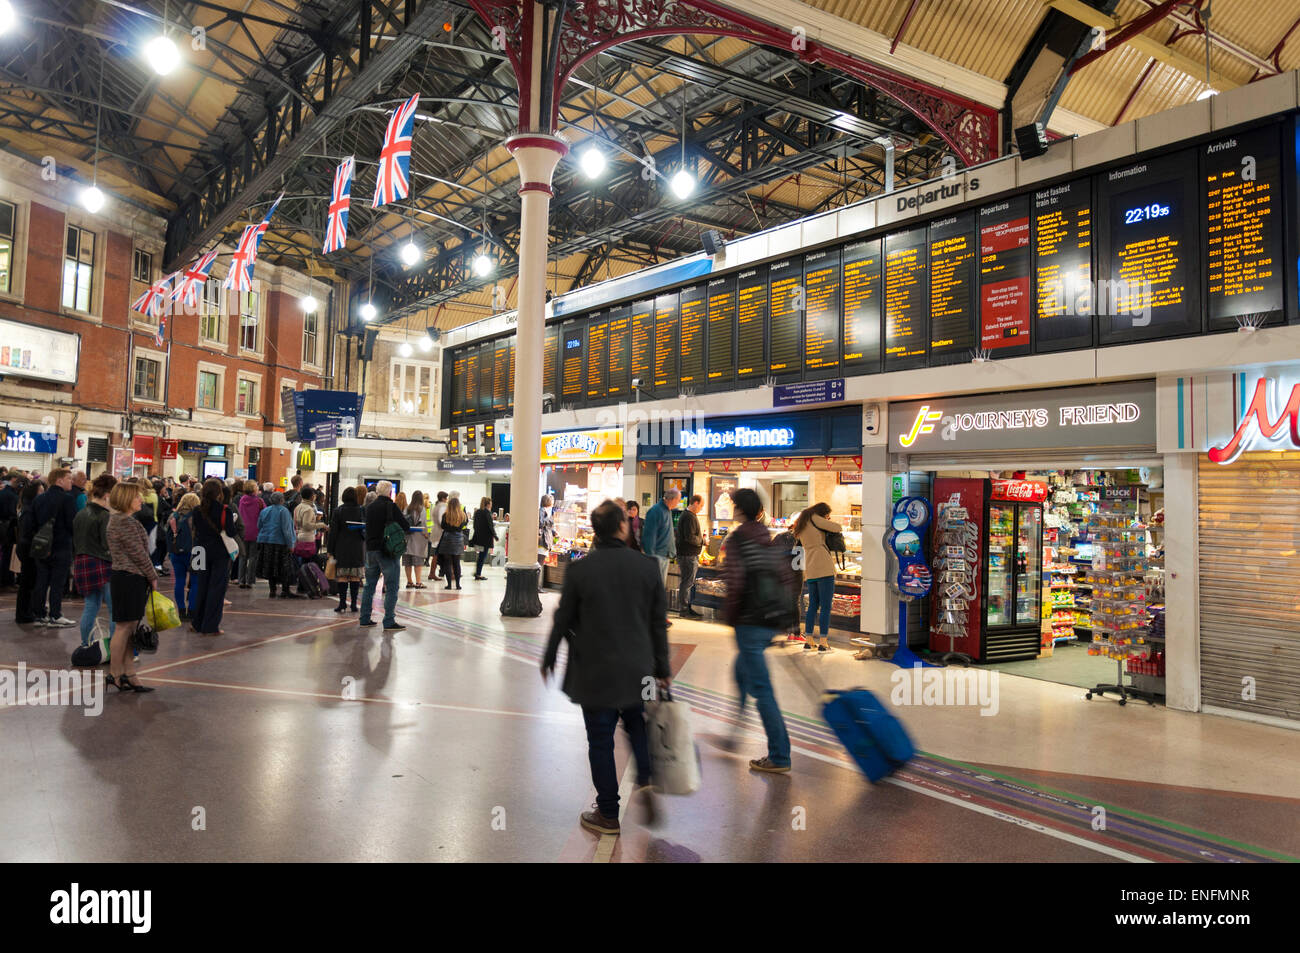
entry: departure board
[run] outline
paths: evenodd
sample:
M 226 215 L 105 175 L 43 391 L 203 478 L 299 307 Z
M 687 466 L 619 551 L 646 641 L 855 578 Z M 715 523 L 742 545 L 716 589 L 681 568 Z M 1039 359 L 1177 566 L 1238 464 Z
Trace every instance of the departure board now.
M 1108 216 L 1098 232 L 1106 247 L 1099 247 L 1098 261 L 1106 265 L 1105 282 L 1098 281 L 1094 292 L 1101 344 L 1158 338 L 1201 329 L 1198 288 L 1200 252 L 1195 177 L 1197 150 L 1187 151 L 1117 169 L 1098 177 L 1103 189 L 1100 205 Z
M 734 347 L 736 316 L 736 281 L 734 276 L 711 279 L 707 284 L 707 326 L 708 348 L 707 382 L 709 390 L 727 390 L 733 386 L 735 378 L 735 364 Z
M 487 343 L 480 348 L 479 369 L 480 374 L 477 409 L 480 416 L 486 416 L 491 414 L 493 403 L 494 360 L 494 349 L 492 343 Z
M 654 299 L 635 302 L 632 306 L 631 359 L 631 375 L 634 381 L 639 381 L 639 387 L 642 393 L 649 394 L 653 392 L 654 354 Z
M 478 411 L 478 393 L 480 356 L 480 350 L 476 347 L 470 349 L 467 355 L 463 385 L 464 417 L 468 418 L 476 415 Z
M 768 374 L 767 360 L 768 267 L 764 266 L 740 271 L 737 276 L 736 293 L 736 342 L 737 356 L 736 375 L 738 383 L 764 379 Z
M 1263 323 L 1280 322 L 1283 316 L 1283 218 L 1281 192 L 1282 169 L 1278 126 L 1219 139 L 1202 147 L 1202 201 L 1206 218 L 1204 230 L 1207 257 L 1206 288 L 1209 325 L 1211 329 L 1236 328 L 1237 318 L 1249 315 Z
M 679 381 L 682 388 L 700 389 L 705 379 L 707 293 L 704 282 L 683 289 L 680 293 L 680 370 Z
M 466 410 L 466 386 L 465 382 L 469 355 L 467 351 L 461 350 L 455 353 L 452 363 L 451 394 L 452 420 L 458 420 L 464 417 Z
M 880 367 L 881 313 L 881 240 L 877 238 L 849 243 L 842 250 L 843 288 L 843 370 L 845 374 L 876 372 Z
M 801 374 L 803 318 L 807 295 L 803 285 L 803 271 L 802 256 L 772 263 L 769 270 L 769 320 L 768 357 L 769 373 L 777 379 L 797 379 Z
M 589 317 L 587 333 L 587 344 L 585 396 L 589 402 L 603 400 L 607 395 L 608 387 L 607 376 L 609 349 L 609 323 L 606 314 L 599 312 Z
M 678 360 L 680 344 L 679 312 L 678 307 L 679 297 L 677 292 L 658 296 L 655 300 L 655 369 L 653 385 L 656 395 L 661 397 L 676 396 L 678 389 Z
M 885 239 L 885 371 L 892 371 L 925 366 L 928 335 L 926 321 L 929 308 L 928 277 L 927 227 L 921 227 L 888 235 Z
M 1018 196 L 979 209 L 979 304 L 980 326 L 979 347 L 1001 357 L 1028 353 L 1030 344 L 1031 263 L 1030 200 L 1029 196 Z
M 584 327 L 580 322 L 564 325 L 561 332 L 562 350 L 562 399 L 565 404 L 581 403 L 584 395 L 585 372 L 584 349 Z
M 622 399 L 626 397 L 630 390 L 631 309 L 627 304 L 610 309 L 609 317 L 607 392 L 609 397 Z
M 1032 198 L 1032 241 L 1034 280 L 1034 339 L 1037 350 L 1045 350 L 1091 346 L 1093 342 L 1092 247 L 1093 217 L 1090 179 L 1080 179 L 1035 192 Z
M 560 331 L 557 326 L 552 326 L 545 329 L 543 351 L 543 394 L 551 394 L 557 408 L 561 394 L 560 389 L 561 384 L 559 376 L 559 343 Z
M 500 339 L 494 343 L 493 366 L 493 379 L 491 409 L 493 413 L 503 412 L 507 409 L 509 392 L 508 382 L 510 345 L 508 339 Z
M 804 319 L 804 366 L 806 379 L 820 379 L 839 376 L 841 372 L 840 338 L 841 324 L 841 257 L 839 248 L 832 248 L 804 255 L 805 314 Z
M 929 259 L 930 365 L 946 364 L 969 361 L 977 344 L 977 316 L 974 308 L 977 260 L 974 212 L 964 212 L 931 222 L 929 229 Z
M 515 343 L 516 339 L 512 336 L 509 340 L 508 365 L 508 386 L 507 409 L 512 409 L 514 405 L 514 398 L 516 386 L 516 363 L 515 365 L 516 350 Z

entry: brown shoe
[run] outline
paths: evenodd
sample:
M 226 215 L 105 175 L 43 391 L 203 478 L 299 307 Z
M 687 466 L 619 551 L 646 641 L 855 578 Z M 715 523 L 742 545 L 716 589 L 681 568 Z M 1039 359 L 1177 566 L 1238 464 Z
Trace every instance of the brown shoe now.
M 583 828 L 602 835 L 619 835 L 621 828 L 617 817 L 610 818 L 602 815 L 598 810 L 594 810 L 580 814 L 580 823 Z
M 749 764 L 751 770 L 769 773 L 780 774 L 788 773 L 792 770 L 790 765 L 777 765 L 765 756 L 764 758 L 751 760 Z

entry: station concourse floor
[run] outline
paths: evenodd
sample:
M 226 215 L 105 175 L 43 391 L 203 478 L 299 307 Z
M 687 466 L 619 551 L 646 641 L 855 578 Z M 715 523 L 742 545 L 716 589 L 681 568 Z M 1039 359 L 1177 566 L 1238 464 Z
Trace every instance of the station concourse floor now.
M 120 696 L 108 689 L 97 718 L 74 706 L 0 706 L 0 860 L 84 862 L 162 861 L 805 862 L 856 861 L 1288 861 L 1300 857 L 1300 734 L 1283 728 L 1100 698 L 1086 702 L 1080 689 L 1003 674 L 997 714 L 983 717 L 975 707 L 909 707 L 899 711 L 921 754 L 886 783 L 871 785 L 853 766 L 820 718 L 795 666 L 831 687 L 865 686 L 888 698 L 894 665 L 854 660 L 844 649 L 822 657 L 775 645 L 767 656 L 793 742 L 793 772 L 788 776 L 755 775 L 746 762 L 766 752 L 753 708 L 737 716 L 731 629 L 675 619 L 670 632 L 677 699 L 689 702 L 702 759 L 703 789 L 688 797 L 660 797 L 663 820 L 651 831 L 625 797 L 623 832 L 618 838 L 585 832 L 576 821 L 593 800 L 581 713 L 537 668 L 558 594 L 545 592 L 539 619 L 501 619 L 504 570 L 492 569 L 487 583 L 465 578 L 462 592 L 401 590 L 398 615 L 409 628 L 388 638 L 332 611 L 336 600 L 268 600 L 265 587 L 231 591 L 222 637 L 204 638 L 184 628 L 162 633 L 160 651 L 140 661 L 152 694 Z M 66 669 L 79 632 L 13 624 L 13 589 L 0 597 L 0 666 Z M 632 780 L 621 736 L 617 754 L 625 791 Z M 745 743 L 734 753 L 719 742 L 736 731 Z M 73 598 L 64 613 L 78 619 L 82 603 Z

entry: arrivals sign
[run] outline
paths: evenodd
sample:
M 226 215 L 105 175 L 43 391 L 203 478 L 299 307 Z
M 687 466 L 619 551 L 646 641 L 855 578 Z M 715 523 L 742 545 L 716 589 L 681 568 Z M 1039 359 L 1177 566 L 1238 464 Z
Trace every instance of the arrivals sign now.
M 1274 378 L 1258 377 L 1249 402 L 1245 407 L 1232 436 L 1223 446 L 1211 446 L 1207 455 L 1211 461 L 1220 464 L 1230 464 L 1243 452 L 1253 449 L 1281 450 L 1300 449 L 1300 382 L 1288 388 Z
M 1153 380 L 1079 387 L 915 401 L 890 405 L 890 449 L 897 453 L 934 453 L 1091 448 L 1144 448 L 1156 445 L 1156 389 Z

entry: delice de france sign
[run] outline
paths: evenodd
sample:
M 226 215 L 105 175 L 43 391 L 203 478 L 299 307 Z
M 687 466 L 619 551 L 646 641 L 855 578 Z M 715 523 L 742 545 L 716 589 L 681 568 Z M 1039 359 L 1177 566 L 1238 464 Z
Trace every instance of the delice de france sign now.
M 943 398 L 892 404 L 889 410 L 890 448 L 893 453 L 942 453 L 979 451 L 1154 447 L 1156 443 L 1156 389 L 1154 380 L 965 397 Z

